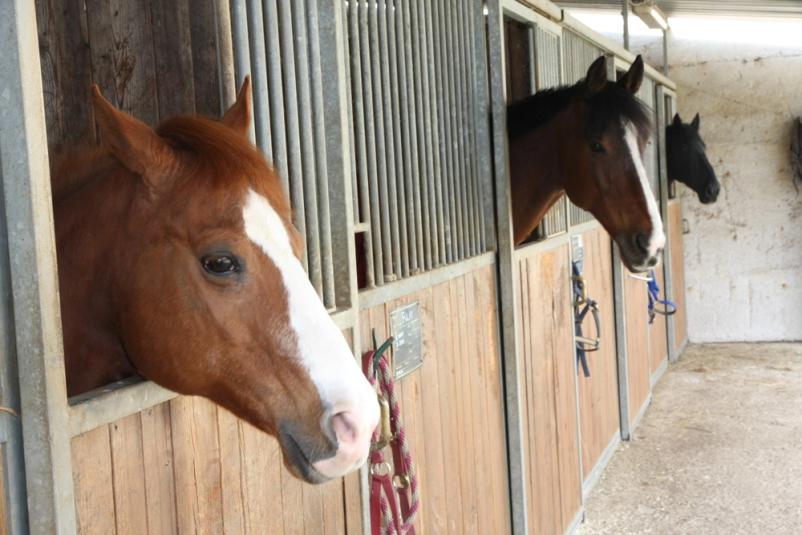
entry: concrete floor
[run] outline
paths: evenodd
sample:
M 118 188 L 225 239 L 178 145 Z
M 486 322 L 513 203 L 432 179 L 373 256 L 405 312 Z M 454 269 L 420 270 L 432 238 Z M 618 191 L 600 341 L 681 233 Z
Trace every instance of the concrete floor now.
M 577 532 L 582 535 L 601 534 L 621 535 L 638 534 L 750 535 L 802 534 L 802 344 L 716 344 L 689 347 L 677 364 L 672 366 L 655 389 L 653 401 L 632 441 L 621 445 L 588 499 L 585 522 Z

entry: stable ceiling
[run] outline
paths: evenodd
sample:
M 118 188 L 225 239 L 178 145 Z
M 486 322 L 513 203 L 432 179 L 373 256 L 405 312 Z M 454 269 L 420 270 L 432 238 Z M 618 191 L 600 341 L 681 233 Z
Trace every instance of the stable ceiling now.
M 734 15 L 802 17 L 802 0 L 765 0 L 761 1 L 747 0 L 658 0 L 657 4 L 667 15 L 688 14 L 699 14 Z M 557 0 L 557 4 L 562 7 L 589 8 L 600 8 L 604 9 L 619 8 L 622 4 L 621 0 L 579 0 L 561 1 Z

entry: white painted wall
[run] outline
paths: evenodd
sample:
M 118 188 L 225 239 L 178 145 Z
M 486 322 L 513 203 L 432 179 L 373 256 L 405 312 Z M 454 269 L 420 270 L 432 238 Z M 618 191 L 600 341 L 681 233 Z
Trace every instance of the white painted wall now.
M 679 112 L 687 123 L 697 111 L 701 114 L 701 133 L 723 188 L 716 205 L 701 205 L 693 191 L 681 189 L 685 216 L 691 232 L 685 236 L 685 259 L 689 336 L 692 342 L 802 340 L 802 191 L 797 191 L 791 176 L 790 149 L 792 120 L 802 114 L 802 21 L 771 19 L 721 19 L 684 17 L 671 19 L 673 30 L 669 38 L 670 77 L 678 84 Z M 631 17 L 631 49 L 660 69 L 663 64 L 662 38 Z M 596 12 L 586 11 L 585 23 L 621 43 L 621 18 L 615 11 Z
M 685 258 L 689 335 L 692 342 L 736 341 L 802 340 L 802 191 L 797 191 L 792 180 L 789 149 L 792 120 L 802 114 L 802 27 L 801 23 L 798 32 L 800 44 L 779 46 L 707 42 L 675 37 L 670 39 L 670 76 L 678 85 L 679 111 L 686 122 L 698 111 L 701 116 L 701 134 L 707 144 L 709 157 L 722 184 L 722 192 L 716 204 L 703 206 L 689 189 L 682 192 L 685 219 L 689 221 L 690 233 L 685 236 Z M 654 39 L 640 49 L 653 65 L 662 65 L 662 51 Z

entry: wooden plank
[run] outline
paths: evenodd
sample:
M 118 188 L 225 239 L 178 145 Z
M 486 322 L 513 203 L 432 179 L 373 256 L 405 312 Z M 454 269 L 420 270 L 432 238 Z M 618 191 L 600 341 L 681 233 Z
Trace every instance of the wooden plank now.
M 511 532 L 506 452 L 506 427 L 502 386 L 502 375 L 498 326 L 498 318 L 495 267 L 490 265 L 482 270 L 482 300 L 478 309 L 484 311 L 482 324 L 484 343 L 488 357 L 485 362 L 483 381 L 486 391 L 485 418 L 490 446 L 488 457 L 493 498 L 493 524 L 495 533 L 503 534 Z
M 150 125 L 158 123 L 157 87 L 150 5 L 150 0 L 110 0 L 85 0 L 91 44 L 92 79 L 100 86 L 103 93 L 114 105 Z
M 241 486 L 241 496 L 244 521 L 244 532 L 249 534 L 270 533 L 280 534 L 283 530 L 283 519 L 278 510 L 282 503 L 282 457 L 278 443 L 275 439 L 244 421 L 237 420 L 237 431 L 241 474 L 238 479 Z M 226 531 L 234 532 L 226 521 Z M 223 479 L 224 491 L 229 482 Z
M 305 532 L 305 517 L 303 491 L 304 483 L 292 476 L 282 463 L 281 471 L 282 508 L 284 535 L 303 535 Z
M 471 402 L 470 395 L 470 386 L 466 371 L 465 355 L 474 349 L 467 344 L 468 333 L 465 300 L 465 278 L 461 277 L 450 281 L 450 291 L 452 303 L 452 311 L 457 324 L 451 328 L 454 336 L 450 356 L 452 363 L 452 378 L 456 394 L 453 398 L 455 402 L 460 436 L 473 437 L 474 440 L 462 440 L 459 448 L 460 458 L 460 478 L 462 489 L 463 528 L 466 533 L 478 533 L 478 507 L 474 477 L 474 467 L 476 459 L 473 429 L 469 408 Z
M 201 533 L 218 534 L 223 531 L 222 517 L 223 518 L 220 482 L 221 468 L 216 419 L 217 407 L 209 401 L 202 398 L 180 397 L 170 402 L 172 424 L 177 514 L 179 533 Z
M 439 407 L 443 428 L 441 432 L 443 438 L 442 449 L 449 454 L 443 456 L 445 473 L 449 474 L 452 487 L 448 489 L 446 497 L 448 516 L 448 532 L 453 533 L 465 533 L 463 512 L 464 508 L 462 489 L 455 486 L 462 463 L 462 435 L 458 425 L 456 387 L 454 377 L 455 373 L 452 355 L 456 342 L 453 331 L 453 324 L 456 320 L 456 313 L 453 309 L 450 293 L 450 286 L 447 281 L 432 288 L 436 321 L 435 330 L 439 334 L 437 347 L 438 361 L 438 379 L 440 383 L 439 396 Z
M 687 317 L 685 287 L 684 258 L 684 252 L 681 205 L 679 201 L 669 201 L 669 238 L 671 250 L 671 268 L 673 289 L 672 298 L 678 308 L 677 313 L 673 316 L 675 337 L 673 343 L 677 351 L 687 339 Z
M 323 521 L 321 534 L 325 535 L 333 535 L 346 533 L 344 493 L 344 482 L 339 479 L 321 485 L 322 505 L 323 510 L 322 515 Z
M 86 535 L 106 535 L 116 533 L 114 497 L 112 475 L 111 445 L 108 426 L 103 426 L 72 439 L 72 462 L 74 473 L 74 486 L 78 533 Z
M 84 138 L 91 142 L 94 138 L 88 95 L 88 89 L 91 83 L 91 68 L 89 38 L 86 13 L 82 3 L 66 0 L 40 0 L 35 3 L 39 38 L 40 58 L 48 140 L 50 146 Z
M 190 32 L 192 49 L 193 81 L 193 89 L 195 100 L 195 112 L 212 117 L 219 117 L 225 104 L 220 101 L 220 82 L 216 44 L 216 37 L 215 20 L 219 19 L 216 12 L 218 0 L 191 1 L 192 8 L 189 13 Z M 243 80 L 236 80 L 237 88 Z M 184 81 L 187 85 L 189 80 Z
M 111 453 L 112 457 L 115 518 L 118 533 L 148 533 L 148 524 L 147 510 L 145 494 L 144 460 L 141 423 L 139 414 L 135 414 L 110 424 Z
M 420 316 L 422 331 L 423 366 L 420 370 L 420 408 L 426 407 L 417 432 L 425 436 L 425 443 L 434 445 L 425 449 L 425 468 L 419 471 L 420 484 L 424 490 L 425 498 L 422 503 L 423 514 L 427 520 L 426 529 L 434 533 L 447 533 L 447 483 L 443 448 L 434 446 L 443 443 L 442 430 L 441 411 L 433 408 L 439 407 L 440 386 L 438 366 L 441 356 L 438 350 L 437 338 L 442 334 L 435 328 L 436 320 L 433 292 L 431 289 L 425 292 L 420 303 Z
M 610 238 L 603 229 L 599 228 L 583 233 L 585 260 L 583 274 L 585 278 L 589 296 L 598 302 L 601 326 L 600 350 L 588 354 L 591 376 L 587 378 L 578 373 L 580 408 L 580 420 L 583 479 L 587 478 L 612 438 L 619 432 L 619 422 L 617 369 L 612 276 L 612 259 Z M 592 318 L 587 317 L 583 325 L 583 333 L 589 334 L 595 331 Z
M 650 392 L 649 333 L 647 312 L 648 296 L 646 282 L 632 277 L 626 272 L 624 276 L 624 293 L 627 327 L 626 331 L 627 349 L 627 361 L 629 392 L 629 412 L 631 420 L 635 418 L 643 405 L 648 399 Z
M 189 28 L 190 8 L 188 0 L 151 0 L 153 46 L 156 78 L 158 84 L 156 88 L 158 100 L 158 109 L 159 121 L 180 114 L 190 114 L 195 112 L 195 97 L 194 84 L 190 82 L 193 78 L 192 48 L 190 26 Z M 200 4 L 208 4 L 212 2 L 193 2 L 193 10 Z
M 344 517 L 345 533 L 352 535 L 363 535 L 360 473 L 354 473 L 344 478 L 344 482 L 345 519 Z
M 222 407 L 218 407 L 216 424 L 218 431 L 220 456 L 221 460 L 220 471 L 221 476 L 222 522 L 226 533 L 246 533 L 245 511 L 259 510 L 259 501 L 254 499 L 254 503 L 246 503 L 243 495 L 246 484 L 243 480 L 243 463 L 248 461 L 246 457 L 242 455 L 240 420 Z M 261 459 L 261 455 L 257 455 L 257 459 Z
M 172 436 L 169 403 L 164 403 L 140 412 L 142 431 L 145 489 L 147 509 L 148 527 L 150 533 L 166 534 L 177 533 L 178 528 L 175 504 L 175 483 L 173 466 Z

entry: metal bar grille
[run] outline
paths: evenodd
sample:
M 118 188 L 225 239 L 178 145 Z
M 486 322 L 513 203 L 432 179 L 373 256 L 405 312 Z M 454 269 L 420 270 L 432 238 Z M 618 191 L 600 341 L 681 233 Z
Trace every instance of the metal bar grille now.
M 363 233 L 360 263 L 364 287 L 373 287 L 475 256 L 486 251 L 484 202 L 479 174 L 476 74 L 473 59 L 477 52 L 475 21 L 482 2 L 407 0 L 346 0 L 345 7 L 349 57 L 346 62 L 353 140 L 351 145 L 357 233 Z
M 646 169 L 649 182 L 656 199 L 660 199 L 658 150 L 657 152 L 656 137 L 653 135 L 649 140 L 644 153 L 644 165 Z M 653 124 L 656 124 L 655 89 L 655 84 L 653 80 L 645 76 L 639 90 L 637 96 L 649 109 Z
M 565 29 L 563 35 L 565 66 L 565 83 L 573 84 L 584 78 L 590 65 L 600 56 L 604 54 L 603 50 L 575 32 Z M 593 220 L 592 214 L 578 207 L 569 201 L 570 223 L 576 225 Z
M 561 85 L 562 76 L 560 40 L 560 36 L 545 30 L 538 26 L 534 26 L 534 71 L 536 75 L 536 87 L 537 91 Z M 542 239 L 552 237 L 567 230 L 567 221 L 566 215 L 567 203 L 564 195 L 549 209 L 537 230 L 537 238 Z
M 329 310 L 336 309 L 339 294 L 346 294 L 349 288 L 338 288 L 335 278 L 333 243 L 327 161 L 327 143 L 325 119 L 324 85 L 322 71 L 323 55 L 330 51 L 321 50 L 318 7 L 318 0 L 300 0 L 296 2 L 276 2 L 272 0 L 234 0 L 230 3 L 236 74 L 239 80 L 250 72 L 253 81 L 254 129 L 252 135 L 257 146 L 273 164 L 292 203 L 295 225 L 306 239 L 303 261 L 313 285 Z

